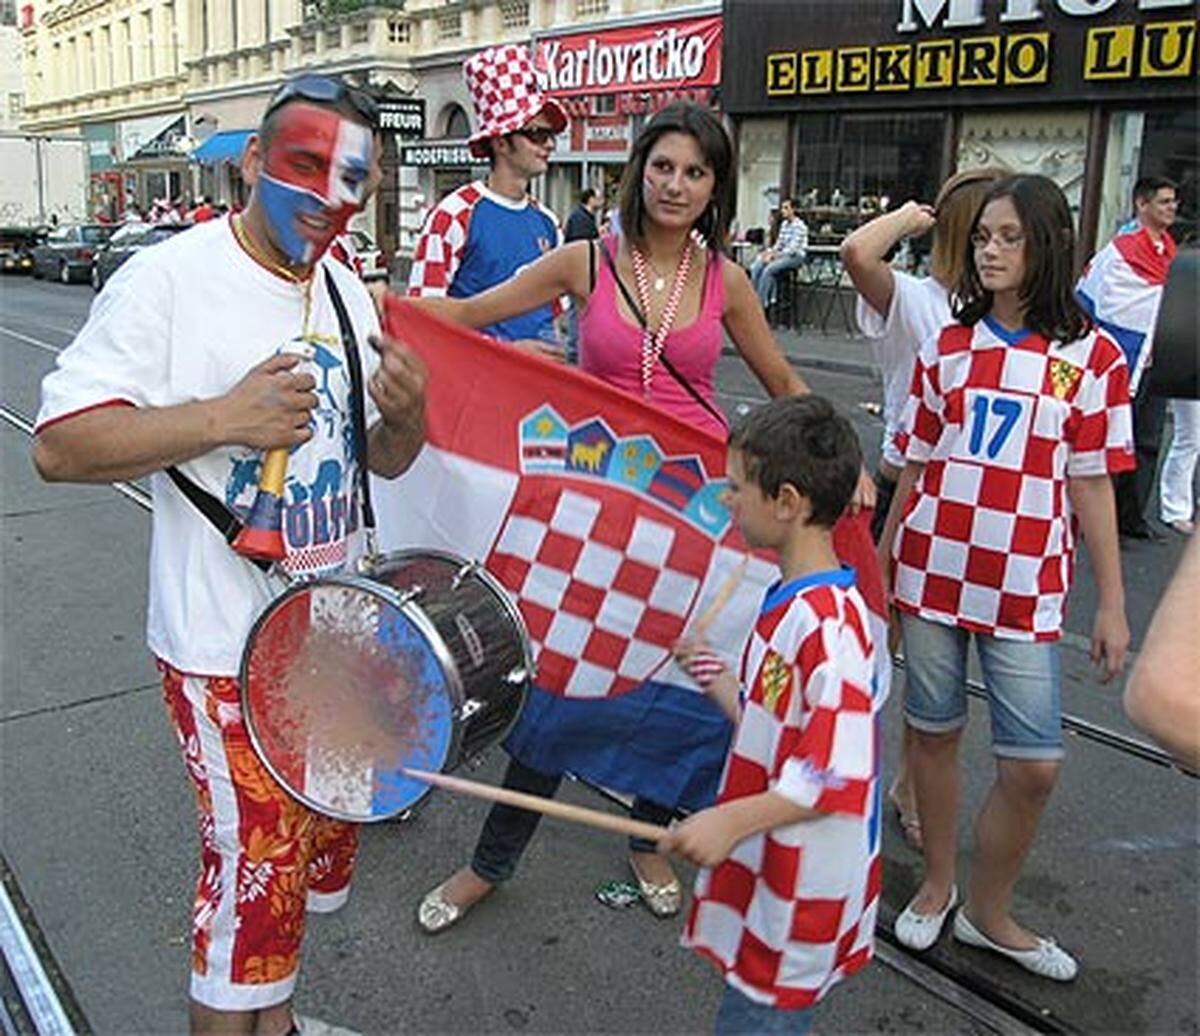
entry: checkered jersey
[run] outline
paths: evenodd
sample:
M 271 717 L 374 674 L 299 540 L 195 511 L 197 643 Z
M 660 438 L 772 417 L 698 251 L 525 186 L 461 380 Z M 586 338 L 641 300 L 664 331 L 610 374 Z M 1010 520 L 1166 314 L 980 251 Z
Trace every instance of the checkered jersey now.
M 876 717 L 880 702 L 872 693 L 874 653 L 867 623 L 869 614 L 848 570 L 817 575 L 771 592 L 756 625 L 743 662 L 743 685 L 749 689 L 724 772 L 718 803 L 771 791 L 825 815 L 743 839 L 721 865 L 699 873 L 683 942 L 718 964 L 730 983 L 754 1000 L 783 1009 L 802 1009 L 816 1003 L 835 983 L 865 966 L 872 956 L 874 927 L 881 883 Z
M 407 295 L 415 297 L 445 297 L 462 260 L 467 241 L 471 215 L 475 205 L 483 195 L 478 183 L 468 183 L 445 197 L 430 214 L 415 248 Z
M 639 685 L 667 658 L 672 645 L 681 636 L 707 572 L 713 547 L 704 535 L 620 490 L 594 486 L 594 493 L 570 488 L 552 479 L 524 478 L 485 567 L 513 593 L 528 628 L 538 659 L 537 684 L 571 699 L 619 696 Z
M 931 620 L 1012 639 L 1053 641 L 1061 634 L 1063 608 L 1070 581 L 1074 541 L 1066 480 L 1129 470 L 1134 466 L 1127 369 L 1122 353 L 1107 337 L 1094 331 L 1064 346 L 1029 332 L 1006 343 L 1003 331 L 985 319 L 973 327 L 947 326 L 921 350 L 897 443 L 908 459 L 926 465 L 904 512 L 893 550 L 893 596 L 898 608 Z

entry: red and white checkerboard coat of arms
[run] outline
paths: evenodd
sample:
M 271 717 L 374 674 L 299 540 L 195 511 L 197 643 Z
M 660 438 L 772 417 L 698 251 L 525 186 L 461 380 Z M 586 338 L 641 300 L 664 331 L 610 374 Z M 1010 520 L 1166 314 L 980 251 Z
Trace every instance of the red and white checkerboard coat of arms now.
M 511 591 L 526 621 L 538 658 L 537 683 L 548 691 L 571 698 L 610 698 L 631 690 L 663 666 L 671 646 L 685 631 L 713 556 L 714 541 L 671 510 L 622 485 L 566 477 L 527 475 L 521 481 L 485 566 Z

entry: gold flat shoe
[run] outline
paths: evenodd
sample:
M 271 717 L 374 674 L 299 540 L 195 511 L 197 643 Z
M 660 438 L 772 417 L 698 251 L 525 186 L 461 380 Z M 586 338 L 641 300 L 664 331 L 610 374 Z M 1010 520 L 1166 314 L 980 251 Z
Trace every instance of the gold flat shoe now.
M 475 904 L 460 906 L 445 898 L 444 891 L 450 879 L 428 892 L 420 902 L 417 909 L 417 924 L 427 934 L 437 934 L 446 930 L 458 923 Z
M 645 881 L 631 859 L 629 865 L 638 885 L 643 901 L 652 914 L 659 918 L 669 918 L 679 913 L 682 903 L 682 888 L 677 878 L 665 884 L 657 884 Z

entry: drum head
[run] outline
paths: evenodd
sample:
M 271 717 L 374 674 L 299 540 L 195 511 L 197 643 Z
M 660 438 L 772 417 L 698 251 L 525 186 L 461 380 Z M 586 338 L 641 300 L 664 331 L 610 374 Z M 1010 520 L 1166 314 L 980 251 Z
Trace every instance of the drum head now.
M 242 659 L 241 684 L 246 725 L 260 758 L 283 787 L 308 807 L 335 818 L 364 822 L 382 821 L 411 807 L 429 791 L 428 786 L 400 773 L 403 766 L 440 771 L 451 753 L 456 733 L 454 714 L 457 691 L 433 645 L 437 639 L 421 612 L 390 590 L 359 578 L 312 581 L 290 590 L 270 605 L 254 626 Z

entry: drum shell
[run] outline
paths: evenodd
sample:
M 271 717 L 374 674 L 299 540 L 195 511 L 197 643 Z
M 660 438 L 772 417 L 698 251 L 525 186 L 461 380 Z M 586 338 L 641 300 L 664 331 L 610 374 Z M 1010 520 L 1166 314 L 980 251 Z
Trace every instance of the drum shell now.
M 414 550 L 391 553 L 370 569 L 369 578 L 389 586 L 407 598 L 406 610 L 418 609 L 437 632 L 441 644 L 435 645 L 456 673 L 460 690 L 458 751 L 446 762 L 449 770 L 503 738 L 519 715 L 533 671 L 531 650 L 522 619 L 499 584 L 481 567 L 449 553 Z

